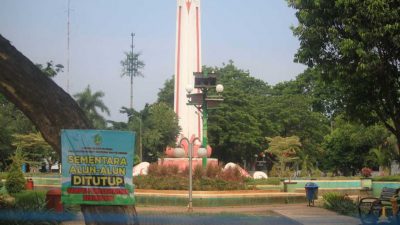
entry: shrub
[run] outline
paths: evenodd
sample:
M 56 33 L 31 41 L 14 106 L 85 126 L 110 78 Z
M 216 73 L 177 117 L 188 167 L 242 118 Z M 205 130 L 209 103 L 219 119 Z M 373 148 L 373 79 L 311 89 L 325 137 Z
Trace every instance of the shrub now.
M 193 179 L 201 179 L 203 177 L 204 173 L 202 166 L 203 165 L 196 165 L 193 170 Z
M 356 210 L 356 204 L 347 195 L 334 192 L 328 192 L 323 195 L 324 205 L 323 203 L 324 208 L 337 212 L 340 214 L 348 215 L 352 215 L 355 214 Z
M 226 181 L 243 182 L 244 182 L 245 179 L 241 174 L 238 168 L 234 167 L 231 167 L 227 168 L 219 174 L 219 178 L 220 178 Z
M 276 165 L 273 165 L 270 171 L 268 171 L 268 177 L 280 177 L 279 170 Z
M 22 191 L 24 192 L 16 193 L 15 196 L 15 206 L 17 209 L 21 209 L 25 211 L 41 211 L 46 210 L 46 191 Z
M 178 166 L 174 165 L 170 165 L 166 166 L 162 165 L 158 165 L 157 163 L 151 163 L 148 169 L 148 175 L 155 176 L 173 176 L 178 175 L 179 171 L 179 170 Z
M 153 163 L 149 165 L 148 170 L 148 175 L 151 176 L 157 176 L 159 174 L 158 169 L 159 171 L 159 167 L 157 163 Z
M 172 166 L 167 166 L 167 174 L 170 175 L 178 175 L 179 171 L 179 167 L 176 165 L 170 165 Z
M 221 174 L 222 169 L 221 167 L 217 165 L 210 164 L 206 166 L 205 176 L 209 178 L 214 178 L 218 176 L 219 174 L 220 172 Z
M 12 224 L 25 225 L 55 225 L 60 224 L 61 221 L 58 221 L 52 214 L 52 210 L 46 208 L 46 191 L 24 191 L 14 194 L 15 202 L 11 205 L 7 206 L 9 207 L 7 211 L 6 217 L 0 217 L 0 225 Z
M 5 179 L 6 179 L 6 178 L 8 174 L 7 172 L 0 172 L 0 180 Z
M 372 174 L 372 170 L 369 168 L 365 167 L 361 169 L 361 175 L 364 177 L 371 177 Z
M 266 179 L 260 179 L 246 178 L 245 181 L 246 185 L 280 185 L 281 181 L 281 179 L 276 177 L 270 177 Z
M 22 165 L 22 158 L 21 154 L 17 151 L 17 152 L 12 158 L 13 162 L 10 166 L 9 173 L 8 173 L 5 185 L 8 192 L 11 194 L 17 193 L 25 189 L 25 179 L 21 169 Z
M 372 178 L 373 181 L 400 181 L 400 176 L 398 175 L 392 175 L 390 176 L 381 176 Z
M 188 177 L 189 175 L 189 167 L 187 166 L 186 165 L 185 169 L 180 172 L 179 175 L 184 177 Z
M 11 209 L 14 205 L 13 199 L 7 195 L 4 195 L 0 194 L 0 209 Z
M 237 168 L 226 169 L 223 173 L 219 166 L 209 166 L 204 170 L 200 164 L 193 169 L 193 190 L 241 190 L 246 189 L 245 179 Z M 180 173 L 177 166 L 164 166 L 155 164 L 151 164 L 149 168 L 148 176 L 138 176 L 133 178 L 133 181 L 135 188 L 142 189 L 171 190 L 187 190 L 189 185 L 188 175 L 189 171 L 188 167 Z
M 322 177 L 324 174 L 322 171 L 317 168 L 315 170 L 314 168 L 311 172 L 312 176 L 318 177 Z

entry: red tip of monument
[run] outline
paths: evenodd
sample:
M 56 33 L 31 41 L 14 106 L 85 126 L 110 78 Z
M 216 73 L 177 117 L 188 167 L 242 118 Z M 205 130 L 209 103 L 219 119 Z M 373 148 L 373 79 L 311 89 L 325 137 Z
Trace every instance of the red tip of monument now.
M 186 7 L 189 15 L 191 4 L 191 0 L 187 0 L 186 3 Z

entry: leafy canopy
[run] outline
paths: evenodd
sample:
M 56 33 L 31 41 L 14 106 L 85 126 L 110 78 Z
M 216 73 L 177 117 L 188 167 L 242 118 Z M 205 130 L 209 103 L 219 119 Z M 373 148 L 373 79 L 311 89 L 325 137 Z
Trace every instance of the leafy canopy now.
M 382 123 L 400 140 L 400 83 L 400 2 L 393 0 L 366 1 L 362 0 L 338 0 L 334 1 L 328 0 L 288 0 L 289 6 L 295 9 L 299 24 L 293 28 L 293 33 L 300 39 L 300 48 L 295 56 L 295 60 L 321 71 L 320 75 L 323 80 L 333 86 L 340 94 L 335 96 L 337 102 L 349 115 L 362 121 L 366 124 L 372 124 L 378 121 Z

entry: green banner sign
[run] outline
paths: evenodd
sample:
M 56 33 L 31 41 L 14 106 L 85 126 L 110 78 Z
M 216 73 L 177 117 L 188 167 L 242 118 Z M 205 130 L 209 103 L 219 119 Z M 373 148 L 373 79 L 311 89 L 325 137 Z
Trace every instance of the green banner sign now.
M 114 205 L 134 205 L 134 199 L 132 177 L 133 161 L 135 141 L 135 136 L 133 132 L 112 131 L 104 130 L 62 130 L 61 134 L 62 154 L 62 202 L 66 204 Z

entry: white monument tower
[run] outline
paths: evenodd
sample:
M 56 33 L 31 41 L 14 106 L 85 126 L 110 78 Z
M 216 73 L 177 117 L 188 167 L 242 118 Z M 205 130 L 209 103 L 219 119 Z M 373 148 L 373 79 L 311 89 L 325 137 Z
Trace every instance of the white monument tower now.
M 186 94 L 186 87 L 194 87 L 194 79 L 193 72 L 201 72 L 201 40 L 200 17 L 200 0 L 177 0 L 177 22 L 176 26 L 177 30 L 176 38 L 175 67 L 175 72 L 174 109 L 179 118 L 179 124 L 182 129 L 181 134 L 179 138 L 185 137 L 189 139 L 196 137 L 201 138 L 202 124 L 201 114 L 195 107 L 187 105 L 188 100 Z

